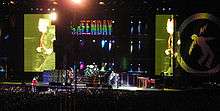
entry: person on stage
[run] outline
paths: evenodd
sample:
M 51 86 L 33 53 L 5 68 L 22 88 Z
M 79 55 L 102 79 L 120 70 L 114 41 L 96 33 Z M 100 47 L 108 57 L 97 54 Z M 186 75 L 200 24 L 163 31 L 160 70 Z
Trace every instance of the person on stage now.
M 114 72 L 113 69 L 109 77 L 109 85 L 111 85 L 113 87 L 118 87 L 119 78 L 119 74 Z
M 31 85 L 32 87 L 32 92 L 36 92 L 38 90 L 36 88 L 39 83 L 38 82 L 38 78 L 40 77 L 36 76 L 34 77 L 33 77 Z
M 67 85 L 71 85 L 73 83 L 74 79 L 74 71 L 72 67 L 68 67 L 67 71 L 66 75 L 67 73 L 66 78 L 67 78 L 66 81 Z

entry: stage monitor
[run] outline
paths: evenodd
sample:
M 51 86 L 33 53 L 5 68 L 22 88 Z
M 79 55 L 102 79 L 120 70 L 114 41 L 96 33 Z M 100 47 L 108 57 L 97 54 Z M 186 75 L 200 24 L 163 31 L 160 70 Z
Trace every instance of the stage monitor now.
M 159 75 L 162 73 L 163 73 L 169 76 L 172 76 L 173 70 L 173 40 L 174 26 L 174 22 L 173 15 L 156 15 L 156 31 L 155 37 L 156 35 L 155 48 L 155 75 Z
M 49 14 L 24 14 L 24 72 L 41 72 L 45 70 L 51 70 L 55 69 L 55 54 L 53 50 L 53 42 L 55 39 L 55 25 L 52 25 L 52 21 L 50 19 Z

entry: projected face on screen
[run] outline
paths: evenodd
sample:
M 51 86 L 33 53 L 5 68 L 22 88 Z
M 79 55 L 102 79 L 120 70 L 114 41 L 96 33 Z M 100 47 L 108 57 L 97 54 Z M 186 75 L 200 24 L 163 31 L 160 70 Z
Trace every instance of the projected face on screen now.
M 174 26 L 174 22 L 173 15 L 156 15 L 156 37 L 155 48 L 156 52 L 155 57 L 155 74 L 158 75 L 162 72 L 166 75 L 168 76 L 172 76 L 173 70 L 173 58 L 174 54 L 173 47 L 173 40 Z
M 46 70 L 50 70 L 55 69 L 55 54 L 53 51 L 53 42 L 55 39 L 55 26 L 51 24 L 51 20 L 49 18 L 49 14 L 25 14 L 24 17 L 24 63 L 24 71 L 27 72 L 40 72 Z

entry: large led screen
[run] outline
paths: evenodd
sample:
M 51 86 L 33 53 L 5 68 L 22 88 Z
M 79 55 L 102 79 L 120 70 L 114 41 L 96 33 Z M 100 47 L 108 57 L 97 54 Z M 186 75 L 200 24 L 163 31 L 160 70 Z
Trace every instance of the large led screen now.
M 55 27 L 52 23 L 50 19 L 50 15 L 48 14 L 25 14 L 24 17 L 24 72 L 41 72 L 45 70 L 50 70 L 55 69 L 55 54 L 53 50 L 53 42 L 55 39 Z
M 159 75 L 162 73 L 172 76 L 173 70 L 173 55 L 174 57 L 173 48 L 173 38 L 174 26 L 174 22 L 173 15 L 156 15 L 156 31 L 155 52 L 155 75 Z

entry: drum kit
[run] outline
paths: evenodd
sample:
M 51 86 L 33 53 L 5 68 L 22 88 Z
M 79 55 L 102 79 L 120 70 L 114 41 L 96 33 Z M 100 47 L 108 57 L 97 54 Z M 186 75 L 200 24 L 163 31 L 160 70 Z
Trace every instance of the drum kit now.
M 87 65 L 84 71 L 84 75 L 87 77 L 97 76 L 99 74 L 99 70 L 97 66 L 98 65 Z
M 103 66 L 100 68 L 100 71 L 97 65 L 87 65 L 84 71 L 85 78 L 86 77 L 87 77 L 93 80 L 92 81 L 94 84 L 97 79 L 100 85 L 112 85 L 110 84 L 108 83 L 113 83 L 108 81 L 110 80 L 108 79 L 112 79 L 111 80 L 111 82 L 114 77 L 115 79 L 115 76 L 119 74 L 115 74 L 114 72 L 113 76 L 111 73 L 114 71 L 106 70 L 106 65 L 107 65 L 106 63 L 101 65 Z M 116 78 L 119 78 L 118 75 Z
M 106 70 L 106 65 L 108 64 L 102 64 L 102 68 L 101 66 L 100 70 L 96 64 L 91 64 L 93 65 L 87 65 L 83 71 L 84 75 L 83 73 L 83 78 L 87 78 L 86 82 L 87 81 L 89 80 L 91 84 L 98 84 L 102 86 L 105 85 L 114 85 L 117 83 L 114 81 L 118 81 L 119 79 L 119 74 L 118 74 L 111 70 Z M 67 81 L 65 81 L 69 84 L 72 84 L 74 81 L 74 76 L 76 72 L 71 67 L 67 69 L 66 75 Z M 80 81 L 78 82 L 82 82 L 84 81 Z M 80 79 L 83 80 L 85 79 Z

